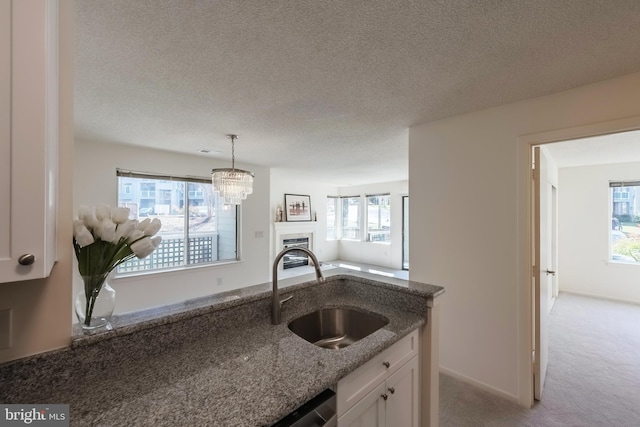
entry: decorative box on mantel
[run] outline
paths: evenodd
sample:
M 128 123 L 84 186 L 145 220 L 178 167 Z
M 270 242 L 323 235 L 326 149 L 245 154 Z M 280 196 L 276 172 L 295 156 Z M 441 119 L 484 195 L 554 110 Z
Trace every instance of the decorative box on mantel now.
M 308 248 L 315 253 L 317 248 L 316 243 L 318 232 L 318 222 L 274 222 L 274 254 L 278 254 L 283 249 L 285 240 L 298 239 L 308 239 Z

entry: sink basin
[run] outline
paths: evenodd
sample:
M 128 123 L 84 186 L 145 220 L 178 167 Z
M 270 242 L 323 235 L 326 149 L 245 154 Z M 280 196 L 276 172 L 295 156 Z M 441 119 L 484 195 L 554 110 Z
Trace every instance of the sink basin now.
M 309 342 L 323 348 L 334 349 L 343 348 L 365 337 L 386 325 L 390 321 L 382 316 L 370 314 L 350 308 L 324 308 L 300 317 L 290 322 L 288 326 L 292 332 Z

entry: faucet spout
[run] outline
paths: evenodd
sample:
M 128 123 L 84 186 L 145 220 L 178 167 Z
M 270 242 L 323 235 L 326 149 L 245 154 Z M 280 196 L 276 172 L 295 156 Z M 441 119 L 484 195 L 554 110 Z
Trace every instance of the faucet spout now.
M 286 248 L 279 253 L 274 260 L 272 274 L 273 289 L 272 294 L 272 313 L 271 320 L 273 325 L 278 325 L 281 321 L 281 310 L 283 303 L 291 299 L 292 295 L 282 300 L 279 299 L 278 284 L 278 265 L 280 261 L 286 253 L 294 251 L 301 251 L 307 254 L 312 261 L 315 268 L 316 279 L 318 283 L 324 282 L 324 277 L 320 269 L 320 265 L 314 253 L 306 248 L 296 247 L 289 248 Z

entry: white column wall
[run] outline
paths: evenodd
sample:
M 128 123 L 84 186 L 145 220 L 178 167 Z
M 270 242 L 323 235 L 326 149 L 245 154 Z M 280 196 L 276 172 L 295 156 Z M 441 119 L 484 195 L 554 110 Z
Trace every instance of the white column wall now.
M 530 194 L 529 135 L 596 124 L 640 116 L 640 72 L 551 95 L 453 117 L 412 127 L 409 134 L 410 242 L 410 279 L 440 285 L 446 288 L 441 310 L 441 366 L 443 370 L 526 405 L 531 402 L 531 286 L 529 266 L 531 252 L 529 198 Z

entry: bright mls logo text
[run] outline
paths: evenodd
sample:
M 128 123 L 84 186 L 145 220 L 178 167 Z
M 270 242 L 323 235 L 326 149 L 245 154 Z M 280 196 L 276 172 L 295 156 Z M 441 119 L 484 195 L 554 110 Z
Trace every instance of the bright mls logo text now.
M 4 408 L 3 414 L 5 419 L 0 419 L 0 426 L 9 425 L 28 425 L 32 424 L 37 425 L 58 426 L 69 425 L 69 405 L 0 405 Z

